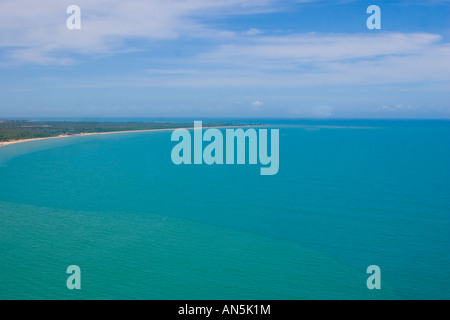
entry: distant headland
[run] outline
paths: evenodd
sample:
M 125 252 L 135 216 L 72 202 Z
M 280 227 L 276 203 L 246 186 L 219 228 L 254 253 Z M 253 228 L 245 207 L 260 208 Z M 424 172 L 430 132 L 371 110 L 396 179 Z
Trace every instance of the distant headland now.
M 0 147 L 7 145 L 21 142 L 78 135 L 110 134 L 115 133 L 148 131 L 173 130 L 182 128 L 187 129 L 193 129 L 193 123 L 159 122 L 95 122 L 73 121 L 45 121 L 23 120 L 0 120 Z M 239 124 L 221 122 L 204 123 L 204 127 L 221 127 L 244 126 Z

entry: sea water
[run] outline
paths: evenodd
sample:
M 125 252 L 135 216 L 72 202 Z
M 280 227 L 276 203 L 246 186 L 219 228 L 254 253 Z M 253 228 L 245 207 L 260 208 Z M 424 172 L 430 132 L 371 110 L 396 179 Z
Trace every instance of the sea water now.
M 450 121 L 424 121 L 338 120 L 330 121 L 268 121 L 268 127 L 280 129 L 279 172 L 273 176 L 260 176 L 258 165 L 174 165 L 171 159 L 172 142 L 170 131 L 68 137 L 15 144 L 0 148 L 0 299 L 450 299 Z M 75 264 L 81 269 L 81 290 L 68 290 L 66 268 Z M 381 269 L 381 289 L 368 290 L 366 268 L 375 264 Z

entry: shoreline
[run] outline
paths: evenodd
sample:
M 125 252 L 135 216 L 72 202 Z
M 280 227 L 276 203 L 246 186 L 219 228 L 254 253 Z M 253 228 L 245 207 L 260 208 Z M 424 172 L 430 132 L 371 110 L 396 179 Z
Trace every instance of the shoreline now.
M 193 130 L 194 128 L 193 126 L 191 127 L 165 128 L 157 129 L 131 130 L 123 131 L 99 132 L 86 133 L 82 133 L 67 135 L 63 134 L 63 135 L 48 137 L 36 138 L 17 140 L 4 142 L 0 142 L 0 148 L 10 145 L 27 142 L 37 141 L 40 140 L 55 139 L 71 137 L 83 136 L 100 135 L 112 134 L 135 133 L 143 132 L 166 131 L 179 129 Z M 261 124 L 253 125 L 244 125 L 222 126 L 215 126 L 207 127 L 203 126 L 202 129 L 218 128 L 216 129 L 225 128 L 248 127 L 253 127 L 262 126 Z

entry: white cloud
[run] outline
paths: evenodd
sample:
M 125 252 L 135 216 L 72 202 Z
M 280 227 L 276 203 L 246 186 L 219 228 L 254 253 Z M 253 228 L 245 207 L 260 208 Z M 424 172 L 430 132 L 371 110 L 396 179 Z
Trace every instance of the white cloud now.
M 258 111 L 262 108 L 261 107 L 264 103 L 260 101 L 254 101 L 251 103 L 253 110 Z
M 269 85 L 299 86 L 337 84 L 380 84 L 422 82 L 450 82 L 450 44 L 442 42 L 441 35 L 422 33 L 387 33 L 374 34 L 302 34 L 274 37 L 262 37 L 252 38 L 230 45 L 223 45 L 213 51 L 200 55 L 197 60 L 214 65 L 226 65 L 230 71 L 233 67 L 241 75 L 240 79 L 247 78 L 249 83 L 258 84 L 265 83 Z M 245 75 L 253 72 L 251 80 Z
M 424 83 L 431 84 L 436 88 L 444 88 L 450 86 L 450 44 L 442 42 L 439 35 L 418 33 L 414 34 L 385 33 L 375 36 L 370 34 L 350 35 L 311 34 L 273 37 L 262 37 L 249 43 L 238 38 L 232 48 L 222 46 L 215 50 L 181 62 L 190 68 L 146 70 L 145 75 L 137 75 L 130 79 L 93 79 L 93 86 L 118 86 L 209 87 L 275 87 L 288 88 L 336 85 L 387 85 L 403 83 Z
M 188 1 L 170 0 L 154 0 L 150 1 L 138 0 L 101 0 L 97 1 L 85 0 L 77 0 L 76 4 L 81 8 L 81 30 L 67 30 L 66 25 L 66 20 L 69 16 L 66 12 L 67 7 L 74 2 L 70 0 L 53 0 L 37 1 L 15 0 L 1 0 L 0 8 L 0 47 L 13 48 L 6 57 L 17 62 L 33 62 L 41 64 L 54 63 L 61 59 L 62 63 L 67 63 L 65 55 L 72 53 L 90 54 L 95 53 L 112 54 L 123 49 L 124 41 L 132 39 L 146 39 L 153 41 L 177 38 L 181 36 L 204 37 L 228 37 L 234 34 L 226 30 L 218 30 L 204 25 L 201 21 L 203 16 L 251 13 L 267 10 L 275 0 L 192 0 Z
M 246 39 L 241 43 L 221 46 L 216 50 L 201 57 L 205 59 L 227 61 L 235 61 L 248 63 L 255 59 L 261 59 L 269 61 L 287 61 L 295 63 L 304 63 L 345 60 L 352 59 L 365 59 L 387 55 L 421 54 L 432 45 L 437 43 L 441 40 L 441 36 L 433 34 L 421 33 L 408 34 L 402 33 L 384 33 L 375 35 L 369 34 L 327 34 L 310 33 L 303 34 L 273 37 L 257 37 L 253 41 Z
M 75 54 L 112 54 L 134 49 L 124 45 L 126 41 L 136 39 L 152 42 L 183 37 L 203 37 L 212 40 L 208 52 L 200 53 L 196 57 L 177 59 L 178 65 L 169 70 L 163 62 L 161 69 L 148 69 L 140 74 L 136 73 L 128 78 L 122 76 L 116 77 L 83 79 L 79 84 L 75 81 L 63 85 L 95 87 L 103 86 L 230 87 L 255 87 L 259 86 L 284 87 L 404 83 L 427 82 L 443 87 L 450 83 L 450 45 L 442 41 L 441 35 L 426 33 L 398 33 L 388 32 L 353 34 L 334 34 L 310 33 L 273 36 L 261 33 L 260 29 L 252 28 L 240 34 L 202 24 L 203 16 L 250 13 L 272 10 L 277 0 L 154 0 L 150 1 L 136 0 L 123 1 L 117 0 L 78 0 L 82 17 L 81 30 L 68 30 L 65 23 L 68 16 L 66 9 L 72 0 L 53 0 L 39 1 L 37 6 L 26 0 L 1 0 L 0 8 L 0 44 L 3 54 L 1 65 L 29 63 L 67 65 L 75 62 Z M 179 66 L 190 66 L 185 69 Z
M 245 35 L 250 36 L 258 35 L 263 33 L 262 31 L 256 28 L 250 28 L 250 29 L 242 33 Z

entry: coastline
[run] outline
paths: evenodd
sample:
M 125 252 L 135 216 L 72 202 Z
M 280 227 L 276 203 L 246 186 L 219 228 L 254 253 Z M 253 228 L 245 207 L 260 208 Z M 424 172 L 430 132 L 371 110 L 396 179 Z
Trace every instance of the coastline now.
M 0 142 L 0 148 L 9 145 L 21 143 L 41 140 L 54 139 L 71 137 L 82 136 L 101 135 L 112 134 L 135 133 L 142 132 L 165 131 L 180 129 L 194 130 L 194 127 L 178 127 L 176 128 L 150 129 L 140 130 L 113 131 L 109 132 L 103 132 L 83 133 L 68 135 L 62 135 L 50 137 L 35 138 L 10 141 L 4 142 Z M 256 125 L 252 125 L 243 125 L 221 126 L 213 126 L 209 127 L 207 126 L 203 126 L 202 129 L 219 128 L 225 128 L 248 127 L 252 127 L 261 126 L 260 124 Z

